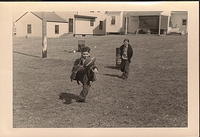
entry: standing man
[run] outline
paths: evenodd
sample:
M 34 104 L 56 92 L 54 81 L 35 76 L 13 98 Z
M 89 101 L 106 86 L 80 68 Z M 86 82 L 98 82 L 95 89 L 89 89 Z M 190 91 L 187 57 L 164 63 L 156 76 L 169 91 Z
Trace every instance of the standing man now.
M 129 39 L 124 39 L 123 44 L 120 48 L 121 64 L 120 68 L 123 73 L 121 77 L 123 79 L 127 80 L 129 72 L 129 64 L 131 63 L 131 59 L 133 54 L 133 51 L 131 45 L 129 43 Z

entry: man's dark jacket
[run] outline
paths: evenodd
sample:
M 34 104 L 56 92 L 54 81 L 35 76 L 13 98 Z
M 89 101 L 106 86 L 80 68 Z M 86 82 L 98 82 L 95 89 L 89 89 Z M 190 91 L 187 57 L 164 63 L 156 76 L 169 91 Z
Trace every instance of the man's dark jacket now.
M 131 61 L 131 59 L 133 54 L 133 50 L 130 44 L 128 44 L 127 56 L 128 58 L 129 64 Z M 120 48 L 120 56 L 122 57 L 123 52 L 125 45 L 122 45 Z

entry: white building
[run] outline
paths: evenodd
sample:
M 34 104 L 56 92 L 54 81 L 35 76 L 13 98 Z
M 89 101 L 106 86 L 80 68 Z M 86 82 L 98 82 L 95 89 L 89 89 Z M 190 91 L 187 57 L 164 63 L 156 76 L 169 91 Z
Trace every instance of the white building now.
M 162 33 L 165 31 L 166 33 L 168 26 L 168 15 L 164 14 L 166 13 L 162 11 L 109 11 L 107 12 L 106 13 L 106 32 L 109 34 L 115 33 L 122 34 L 136 34 L 139 30 L 142 34 L 142 31 L 149 31 L 149 33 L 161 34 Z
M 170 16 L 170 20 L 169 27 L 171 29 L 176 29 L 181 32 L 185 33 L 189 32 L 187 30 L 188 19 L 188 15 L 187 11 L 172 11 Z
M 76 11 L 68 11 L 64 12 L 27 12 L 18 19 L 14 24 L 13 32 L 15 36 L 26 37 L 42 37 L 42 21 L 44 18 L 47 22 L 46 26 L 47 28 L 47 37 L 57 37 L 69 35 L 95 35 L 116 34 L 129 34 L 144 33 L 159 34 L 163 34 L 169 32 L 175 31 L 187 33 L 187 12 L 175 11 L 170 12 L 168 11 L 105 11 L 107 12 L 99 11 L 78 12 Z
M 15 21 L 15 36 L 20 37 L 42 37 L 42 22 L 43 18 L 47 22 L 46 27 L 47 33 L 47 37 L 52 38 L 58 37 L 66 33 L 68 33 L 68 22 L 53 12 L 27 12 L 20 17 L 20 18 Z
M 121 11 L 107 11 L 105 12 L 106 18 L 106 33 L 108 34 L 112 34 L 123 33 L 124 31 L 124 23 L 123 19 L 124 17 L 124 13 Z
M 68 12 L 56 12 L 56 14 L 60 16 L 69 22 L 68 26 L 69 30 L 69 34 L 80 35 L 105 35 L 106 33 L 106 25 L 105 16 L 104 12 L 97 11 L 79 12 L 74 12 L 70 11 Z

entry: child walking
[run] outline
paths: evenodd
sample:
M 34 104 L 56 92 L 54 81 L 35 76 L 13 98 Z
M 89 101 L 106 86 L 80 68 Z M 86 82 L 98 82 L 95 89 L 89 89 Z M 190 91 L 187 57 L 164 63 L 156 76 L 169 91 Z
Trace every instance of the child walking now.
M 129 66 L 131 62 L 131 59 L 133 54 L 133 50 L 130 44 L 129 43 L 129 39 L 124 39 L 123 44 L 120 48 L 121 64 L 120 68 L 122 72 L 123 72 L 121 77 L 126 80 L 128 78 L 129 72 Z
M 81 51 L 81 57 L 77 59 L 76 60 L 72 69 L 72 72 L 70 77 L 71 79 L 71 81 L 76 80 L 79 85 L 81 81 L 83 87 L 81 93 L 80 91 L 79 99 L 76 101 L 80 102 L 84 102 L 86 101 L 86 97 L 89 91 L 91 86 L 91 82 L 97 81 L 96 80 L 96 74 L 98 71 L 98 70 L 95 64 L 96 58 L 94 57 L 90 57 L 90 48 L 88 47 L 83 47 Z

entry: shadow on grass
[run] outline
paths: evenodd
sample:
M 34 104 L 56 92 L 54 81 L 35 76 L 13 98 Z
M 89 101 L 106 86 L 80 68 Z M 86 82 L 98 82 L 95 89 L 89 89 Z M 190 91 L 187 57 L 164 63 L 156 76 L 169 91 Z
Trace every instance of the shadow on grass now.
M 60 93 L 59 98 L 60 99 L 65 101 L 64 104 L 71 104 L 72 103 L 72 99 L 76 100 L 77 102 L 79 100 L 79 96 L 71 93 Z
M 112 77 L 121 78 L 121 76 L 114 74 L 103 74 L 103 75 Z
M 119 67 L 113 66 L 105 66 L 105 68 L 114 69 L 119 70 Z
M 39 56 L 31 55 L 29 54 L 16 51 L 14 51 L 12 52 L 16 53 L 27 56 L 38 58 L 42 58 Z

